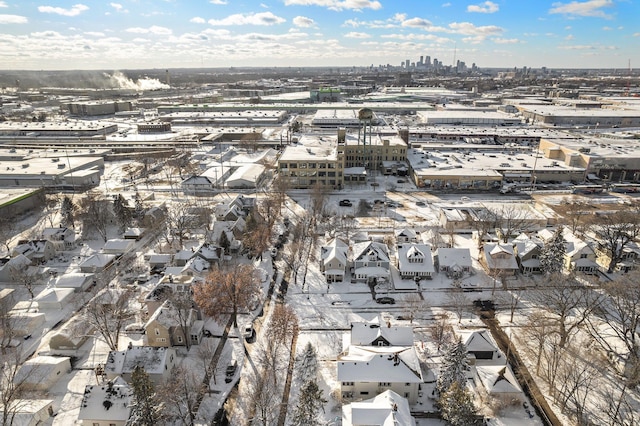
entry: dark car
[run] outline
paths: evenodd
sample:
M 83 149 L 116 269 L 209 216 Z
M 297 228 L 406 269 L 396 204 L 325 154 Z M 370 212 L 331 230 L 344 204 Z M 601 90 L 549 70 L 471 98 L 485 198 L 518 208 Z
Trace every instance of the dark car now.
M 230 383 L 233 379 L 234 376 L 237 369 L 237 362 L 236 360 L 232 360 L 231 364 L 226 368 L 225 375 L 225 383 Z
M 339 205 L 342 206 L 350 207 L 352 206 L 352 202 L 350 200 L 347 199 L 339 201 Z
M 425 202 L 421 201 L 419 201 L 415 203 L 417 205 L 415 206 L 424 207 L 426 205 Z
M 376 303 L 381 304 L 395 304 L 395 299 L 390 297 L 380 297 L 376 299 Z

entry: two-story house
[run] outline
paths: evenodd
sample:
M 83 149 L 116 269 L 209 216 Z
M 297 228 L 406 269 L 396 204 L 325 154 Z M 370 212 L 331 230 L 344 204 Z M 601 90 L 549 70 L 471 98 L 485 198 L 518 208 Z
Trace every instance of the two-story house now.
M 344 281 L 346 273 L 346 269 L 348 262 L 348 245 L 339 238 L 334 238 L 325 245 L 320 248 L 320 271 L 324 274 L 325 278 L 328 283 L 335 282 L 340 282 Z
M 524 274 L 541 273 L 539 256 L 543 245 L 542 241 L 536 238 L 532 238 L 523 233 L 513 240 L 514 251 L 520 270 Z
M 514 276 L 519 269 L 518 264 L 514 255 L 514 247 L 508 244 L 496 243 L 487 243 L 483 245 L 481 260 L 490 275 L 496 277 L 503 277 Z
M 129 384 L 122 377 L 116 377 L 101 385 L 86 385 L 78 417 L 83 425 L 92 426 L 125 426 L 130 416 L 133 402 L 133 392 Z
M 587 274 L 597 274 L 599 268 L 597 262 L 597 256 L 594 247 L 594 243 L 585 241 L 573 234 L 570 229 L 564 227 L 562 232 L 565 242 L 565 254 L 563 264 L 564 271 L 570 271 L 581 272 Z M 541 240 L 545 242 L 550 240 L 553 236 L 554 231 L 550 229 L 542 229 L 537 233 Z
M 424 278 L 431 279 L 435 271 L 430 246 L 426 244 L 412 243 L 402 243 L 397 245 L 397 268 L 402 279 L 419 279 Z
M 453 248 L 439 247 L 436 252 L 436 263 L 439 272 L 444 272 L 449 278 L 461 278 L 465 275 L 469 275 L 472 270 L 472 260 L 469 248 Z
M 369 241 L 357 243 L 352 246 L 352 259 L 351 266 L 352 280 L 369 283 L 384 281 L 388 281 L 390 277 L 390 260 L 387 247 L 384 243 Z
M 104 368 L 107 379 L 112 380 L 121 375 L 128 383 L 131 383 L 131 375 L 137 366 L 143 368 L 149 377 L 154 383 L 158 384 L 168 379 L 177 361 L 176 357 L 176 353 L 173 348 L 142 346 L 129 346 L 125 351 L 110 351 L 108 355 Z
M 179 311 L 176 307 L 170 300 L 166 300 L 150 317 L 145 326 L 145 332 L 147 336 L 148 345 L 152 347 L 161 347 L 186 346 L 189 338 L 189 345 L 199 344 L 202 339 L 204 327 L 203 321 L 198 319 L 198 312 L 194 309 Z

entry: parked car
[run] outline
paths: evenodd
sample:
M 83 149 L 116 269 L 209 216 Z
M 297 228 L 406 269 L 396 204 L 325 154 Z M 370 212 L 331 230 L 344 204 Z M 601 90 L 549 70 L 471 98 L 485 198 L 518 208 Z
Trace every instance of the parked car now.
M 395 304 L 395 299 L 391 297 L 380 297 L 376 299 L 376 303 L 381 304 Z
M 350 200 L 347 199 L 339 201 L 339 205 L 341 206 L 350 207 L 352 206 L 352 202 Z
M 237 369 L 237 360 L 233 359 L 230 365 L 226 367 L 225 376 L 225 383 L 229 383 L 232 381 Z
M 419 201 L 415 203 L 417 205 L 415 206 L 424 207 L 426 205 L 425 202 L 421 201 Z
M 254 333 L 254 329 L 252 324 L 246 325 L 243 331 L 243 336 L 247 341 L 251 339 L 253 337 Z

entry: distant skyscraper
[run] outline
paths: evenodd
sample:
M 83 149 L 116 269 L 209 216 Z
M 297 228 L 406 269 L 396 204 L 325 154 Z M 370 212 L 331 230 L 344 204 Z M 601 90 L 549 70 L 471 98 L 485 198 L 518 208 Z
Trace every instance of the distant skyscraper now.
M 424 64 L 423 59 L 424 61 L 424 56 L 420 56 L 419 66 L 422 66 Z
M 425 66 L 430 67 L 431 65 L 431 58 L 430 56 L 426 56 Z
M 410 59 L 406 59 L 405 64 L 405 68 L 408 69 L 409 69 L 410 65 Z

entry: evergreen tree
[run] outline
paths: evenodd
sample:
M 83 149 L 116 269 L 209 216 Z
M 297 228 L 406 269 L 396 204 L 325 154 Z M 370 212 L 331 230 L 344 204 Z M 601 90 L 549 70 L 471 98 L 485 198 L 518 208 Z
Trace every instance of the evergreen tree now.
M 317 354 L 314 346 L 309 341 L 300 355 L 299 358 L 300 383 L 305 383 L 309 381 L 316 380 L 318 367 Z
M 220 235 L 219 242 L 218 240 L 218 245 L 224 249 L 224 253 L 227 254 L 229 253 L 230 243 L 226 230 L 223 230 Z
M 464 385 L 454 382 L 444 393 L 440 395 L 439 402 L 439 406 L 442 418 L 453 426 L 463 426 L 472 425 L 476 419 L 476 410 L 470 393 Z
M 445 352 L 440 374 L 436 383 L 436 391 L 439 395 L 443 395 L 455 382 L 462 388 L 466 387 L 468 366 L 467 355 L 467 348 L 459 338 L 455 343 L 448 347 L 447 351 Z
M 143 214 L 144 208 L 140 194 L 136 191 L 134 196 L 135 204 L 134 210 L 135 214 L 134 214 L 136 219 L 141 219 Z
M 62 201 L 60 211 L 62 218 L 61 222 L 63 226 L 74 228 L 75 220 L 75 211 L 77 210 L 77 206 L 73 202 L 68 196 L 65 196 Z
M 127 205 L 128 204 L 126 200 L 122 195 L 123 194 L 118 194 L 116 198 L 114 199 L 113 204 L 114 213 L 119 225 L 121 230 L 123 230 L 127 227 L 131 225 L 132 215 Z
M 550 240 L 545 243 L 544 247 L 540 250 L 540 254 L 539 258 L 541 271 L 546 274 L 550 274 L 561 273 L 563 269 L 564 259 L 566 251 L 566 241 L 563 235 L 563 228 L 559 227 L 555 232 Z
M 127 422 L 127 426 L 153 426 L 159 424 L 161 419 L 160 412 L 161 407 L 155 392 L 154 385 L 149 376 L 142 367 L 136 365 L 131 377 L 131 384 L 133 391 L 132 407 L 131 414 Z
M 300 394 L 293 418 L 292 424 L 295 426 L 307 426 L 320 425 L 318 418 L 318 414 L 321 407 L 324 412 L 324 406 L 328 401 L 323 396 L 323 392 L 318 386 L 317 382 L 314 380 L 309 380 L 301 389 Z

